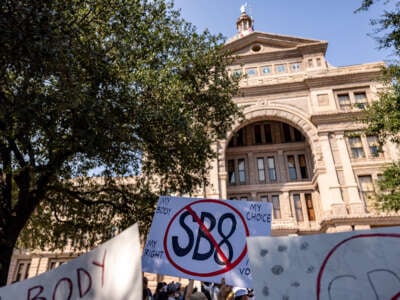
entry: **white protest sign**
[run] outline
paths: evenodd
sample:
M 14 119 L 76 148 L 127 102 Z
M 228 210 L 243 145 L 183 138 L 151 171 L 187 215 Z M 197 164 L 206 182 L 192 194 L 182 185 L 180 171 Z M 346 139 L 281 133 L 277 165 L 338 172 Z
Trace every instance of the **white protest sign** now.
M 285 299 L 350 300 L 381 299 L 391 300 L 400 299 L 400 227 L 392 227 L 371 230 L 293 237 L 248 237 L 247 242 L 255 292 L 256 300 Z
M 212 282 L 219 282 L 223 276 L 227 283 L 235 286 L 252 287 L 246 244 L 246 236 L 252 236 L 269 235 L 271 222 L 271 204 L 259 202 L 218 200 L 214 199 L 201 199 L 174 197 L 160 197 L 145 247 L 143 251 L 142 261 L 143 271 L 147 272 L 163 274 Z
M 136 223 L 109 241 L 101 245 L 92 251 L 68 262 L 53 270 L 32 278 L 7 286 L 0 288 L 0 300 L 7 300 L 23 299 L 30 300 L 56 300 L 79 299 L 90 300 L 88 299 L 105 300 L 116 299 L 120 300 L 131 299 L 133 300 L 142 299 L 142 283 L 140 253 L 140 247 L 138 227 Z

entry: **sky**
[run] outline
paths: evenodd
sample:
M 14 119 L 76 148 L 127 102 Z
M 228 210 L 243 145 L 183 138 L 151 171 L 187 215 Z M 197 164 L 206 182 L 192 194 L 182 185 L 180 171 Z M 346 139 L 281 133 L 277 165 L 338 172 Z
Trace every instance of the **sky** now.
M 368 10 L 356 13 L 353 12 L 361 5 L 362 0 L 174 0 L 176 8 L 181 10 L 181 14 L 185 20 L 196 26 L 199 31 L 207 29 L 214 34 L 222 33 L 228 39 L 236 34 L 236 22 L 240 14 L 241 5 L 247 2 L 247 13 L 253 17 L 255 31 L 294 36 L 325 41 L 329 42 L 326 56 L 329 63 L 334 66 L 342 66 L 382 61 L 389 61 L 395 58 L 390 50 L 380 49 L 378 43 L 373 37 L 375 29 L 370 23 L 370 19 L 379 17 L 383 12 L 385 8 L 383 1 L 379 1 Z

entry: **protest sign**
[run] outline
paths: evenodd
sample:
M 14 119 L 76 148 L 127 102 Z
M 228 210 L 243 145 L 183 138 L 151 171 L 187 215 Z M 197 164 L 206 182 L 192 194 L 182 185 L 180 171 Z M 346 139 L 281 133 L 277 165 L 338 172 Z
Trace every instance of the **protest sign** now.
M 269 299 L 327 299 L 331 300 L 390 299 L 400 299 L 400 266 L 398 262 L 400 255 L 400 227 L 388 227 L 379 229 L 330 234 L 293 237 L 248 237 L 247 241 L 255 291 L 256 300 Z
M 55 300 L 82 299 L 86 300 L 93 299 L 100 300 L 119 299 L 123 300 L 130 299 L 134 300 L 142 299 L 142 283 L 140 255 L 140 247 L 138 227 L 136 223 L 109 241 L 101 245 L 92 251 L 68 262 L 53 270 L 32 278 L 7 286 L 0 288 L 0 300 L 7 300 L 23 299 L 30 300 Z
M 160 197 L 155 213 L 148 238 L 143 251 L 142 261 L 143 271 L 211 282 L 219 282 L 223 276 L 228 284 L 244 287 L 251 287 L 251 278 L 246 245 L 246 236 L 269 235 L 271 222 L 271 204 L 259 202 L 218 200 L 214 199 L 202 199 L 175 197 Z

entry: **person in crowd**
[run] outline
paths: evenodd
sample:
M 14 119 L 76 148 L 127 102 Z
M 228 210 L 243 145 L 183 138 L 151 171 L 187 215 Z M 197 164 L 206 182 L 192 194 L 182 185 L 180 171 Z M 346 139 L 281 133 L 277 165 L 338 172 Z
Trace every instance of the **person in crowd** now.
M 167 288 L 167 284 L 164 282 L 158 282 L 156 288 L 156 289 L 154 293 L 154 300 L 166 300 L 168 299 L 166 291 Z
M 181 287 L 180 283 L 179 283 L 172 282 L 168 284 L 166 289 L 167 291 L 167 300 L 179 300 L 181 295 L 180 294 L 180 287 Z
M 150 289 L 148 287 L 148 280 L 144 275 L 143 278 L 143 291 L 142 296 L 143 294 L 143 300 L 153 300 L 152 294 Z
M 188 299 L 191 300 L 208 300 L 208 299 L 204 293 L 200 292 L 197 291 L 190 295 Z
M 249 290 L 244 288 L 234 287 L 232 290 L 234 294 L 234 300 L 250 300 L 250 295 Z

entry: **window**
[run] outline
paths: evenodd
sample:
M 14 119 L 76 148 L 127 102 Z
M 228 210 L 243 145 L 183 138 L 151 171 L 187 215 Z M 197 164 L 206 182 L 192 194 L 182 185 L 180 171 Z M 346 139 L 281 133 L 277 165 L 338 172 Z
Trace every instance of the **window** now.
M 374 198 L 374 188 L 372 179 L 371 175 L 360 175 L 362 176 L 358 176 L 358 178 L 360 189 L 361 195 L 367 207 L 372 207 L 371 203 L 373 202 Z
M 257 73 L 255 68 L 250 68 L 246 70 L 246 74 L 249 76 L 255 76 Z
M 228 160 L 228 176 L 229 184 L 234 184 L 236 183 L 235 170 L 235 164 L 234 160 Z
M 314 59 L 308 59 L 307 63 L 309 68 L 310 68 L 314 67 L 313 60 Z
M 265 182 L 265 173 L 264 158 L 257 158 L 257 162 L 258 176 L 258 181 L 262 183 Z
M 370 155 L 373 157 L 379 157 L 380 155 L 379 148 L 379 144 L 378 140 L 376 136 L 368 136 L 366 137 L 369 149 Z
M 291 137 L 290 126 L 288 124 L 284 123 L 282 124 L 283 128 L 284 141 L 286 142 L 290 142 L 292 141 Z
M 233 71 L 233 75 L 237 77 L 241 76 L 241 72 L 242 74 L 241 69 L 236 69 L 234 70 Z
M 239 159 L 238 161 L 238 165 L 239 183 L 242 184 L 246 183 L 246 175 L 245 160 L 243 159 Z
M 290 67 L 292 72 L 296 72 L 300 71 L 301 67 L 301 64 L 297 62 L 296 63 L 292 63 Z
M 361 137 L 359 136 L 352 136 L 348 138 L 349 143 L 351 152 L 351 155 L 353 159 L 356 159 L 365 157 L 365 156 L 362 144 Z
M 265 140 L 266 143 L 272 143 L 272 136 L 271 125 L 269 124 L 264 124 L 264 128 Z
M 271 200 L 273 208 L 273 216 L 275 219 L 279 219 L 281 218 L 280 205 L 279 199 L 279 195 L 272 195 Z
M 301 154 L 303 155 L 298 155 L 299 164 L 300 174 L 302 179 L 306 179 L 308 178 L 306 162 L 305 155 Z
M 322 66 L 321 58 L 316 58 L 316 63 L 318 67 Z
M 340 111 L 341 110 L 346 111 L 354 108 L 357 109 L 365 109 L 368 104 L 368 99 L 366 90 L 351 90 L 349 91 L 338 91 L 336 94 L 337 99 Z
M 262 144 L 261 126 L 262 125 L 255 125 L 254 127 L 255 143 L 256 144 Z
M 314 221 L 316 220 L 315 215 L 315 213 L 313 205 L 312 198 L 311 194 L 305 194 L 305 199 L 307 211 L 309 221 Z
M 275 160 L 274 157 L 267 157 L 268 174 L 270 182 L 271 181 L 275 181 L 277 180 L 275 164 Z
M 300 131 L 293 127 L 294 139 L 296 141 L 304 141 L 304 137 L 301 133 Z
M 338 94 L 337 97 L 339 104 L 340 109 L 343 110 L 347 110 L 351 109 L 351 104 L 350 97 L 348 93 L 343 93 L 345 94 Z
M 48 270 L 51 270 L 56 268 L 67 262 L 67 260 L 66 259 L 54 258 L 53 259 L 49 259 Z
M 288 167 L 289 177 L 290 180 L 297 180 L 297 174 L 295 162 L 295 158 L 294 155 L 288 155 L 287 158 Z
M 229 142 L 229 146 L 232 147 L 243 146 L 247 143 L 245 143 L 245 138 L 244 129 L 242 128 L 235 133 Z
M 17 262 L 17 266 L 16 271 L 14 275 L 13 282 L 15 282 L 23 280 L 28 278 L 29 274 L 30 264 L 30 260 L 18 260 Z
M 263 202 L 268 202 L 268 196 L 267 195 L 263 195 L 261 196 L 260 197 L 260 201 Z
M 262 73 L 265 75 L 271 74 L 272 73 L 272 69 L 271 66 L 264 66 L 262 69 Z
M 278 64 L 280 65 L 276 65 L 276 72 L 278 73 L 282 73 L 286 72 L 286 68 L 284 64 Z
M 294 206 L 296 219 L 299 223 L 300 222 L 304 221 L 302 209 L 300 194 L 294 194 L 293 197 Z
M 356 107 L 362 109 L 366 108 L 367 104 L 367 99 L 366 92 L 356 92 L 354 93 L 355 105 Z

